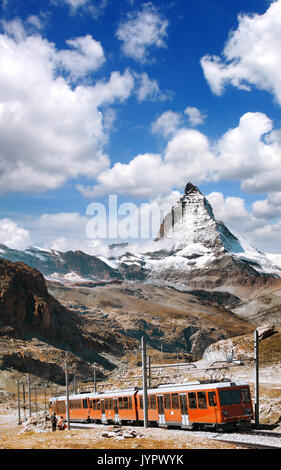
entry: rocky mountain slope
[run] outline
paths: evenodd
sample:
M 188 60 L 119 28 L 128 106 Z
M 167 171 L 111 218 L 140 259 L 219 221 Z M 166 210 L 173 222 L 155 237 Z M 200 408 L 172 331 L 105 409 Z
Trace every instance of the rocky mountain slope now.
M 15 263 L 5 260 L 0 260 L 0 369 L 5 369 L 13 367 L 24 372 L 36 373 L 50 379 L 64 380 L 64 365 L 67 352 L 72 363 L 78 367 L 78 375 L 93 374 L 93 369 L 91 364 L 95 364 L 100 372 L 113 369 L 116 365 L 101 354 L 109 352 L 113 357 L 118 356 L 124 347 L 134 347 L 134 342 L 119 335 L 112 335 L 110 331 L 105 329 L 101 332 L 92 322 L 63 306 L 53 297 L 49 294 L 43 275 L 38 271 L 22 263 Z

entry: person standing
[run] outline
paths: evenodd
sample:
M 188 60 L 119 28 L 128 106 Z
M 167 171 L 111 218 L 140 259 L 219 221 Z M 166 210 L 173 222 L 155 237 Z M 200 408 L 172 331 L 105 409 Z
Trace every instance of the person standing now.
M 50 421 L 51 419 L 52 428 L 52 432 L 56 431 L 57 421 L 56 413 L 54 412 L 51 416 Z

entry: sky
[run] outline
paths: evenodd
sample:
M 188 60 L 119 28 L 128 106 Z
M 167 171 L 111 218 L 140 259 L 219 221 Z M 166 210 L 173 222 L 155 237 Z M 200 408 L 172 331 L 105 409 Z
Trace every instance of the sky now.
M 165 213 L 183 192 L 188 181 L 196 184 L 212 204 L 216 218 L 223 221 L 232 231 L 245 235 L 255 247 L 265 252 L 281 254 L 281 0 L 156 0 L 149 2 L 136 0 L 0 0 L 0 242 L 13 248 L 22 249 L 32 245 L 63 251 L 78 249 L 91 254 L 106 254 L 108 243 L 124 241 L 143 243 L 155 235 L 147 218 L 140 219 L 140 207 L 147 214 Z M 133 226 L 133 231 L 113 229 L 112 200 L 116 205 L 115 214 L 122 227 Z M 95 230 L 97 220 L 106 227 L 100 231 Z M 103 218 L 95 218 L 100 207 Z

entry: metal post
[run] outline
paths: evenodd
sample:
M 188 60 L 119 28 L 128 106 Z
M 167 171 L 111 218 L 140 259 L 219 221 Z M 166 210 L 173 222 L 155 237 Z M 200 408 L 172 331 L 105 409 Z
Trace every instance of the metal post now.
M 30 418 L 32 414 L 31 403 L 31 389 L 30 380 L 30 376 L 28 373 L 28 391 L 29 407 L 29 414 Z
M 18 425 L 22 424 L 21 419 L 20 402 L 20 384 L 18 379 L 17 381 L 17 385 L 18 401 Z
M 45 415 L 47 413 L 47 409 L 46 396 L 46 390 L 47 386 L 45 383 L 44 390 L 44 401 L 45 411 Z
M 148 356 L 148 387 L 152 386 L 151 385 L 151 358 L 152 357 Z
M 69 392 L 68 375 L 68 365 L 66 361 L 65 366 L 65 372 L 66 390 L 66 395 L 67 399 L 66 408 L 67 426 L 67 429 L 70 430 L 70 422 L 69 405 Z
M 23 381 L 22 385 L 23 399 L 23 407 L 24 417 L 24 421 L 26 421 L 26 409 L 25 394 L 25 384 Z
M 148 409 L 147 404 L 148 406 L 147 387 L 147 374 L 146 353 L 146 345 L 145 338 L 143 337 L 141 338 L 142 352 L 142 365 L 143 385 L 143 404 L 144 424 L 144 428 L 148 428 Z
M 258 427 L 259 425 L 259 349 L 258 336 L 258 332 L 259 331 L 255 330 L 254 335 L 254 345 L 255 355 L 254 353 L 255 361 L 255 426 Z
M 35 409 L 36 415 L 38 411 L 37 400 L 37 386 L 35 383 Z
M 97 393 L 97 389 L 96 378 L 96 367 L 94 367 L 94 393 Z

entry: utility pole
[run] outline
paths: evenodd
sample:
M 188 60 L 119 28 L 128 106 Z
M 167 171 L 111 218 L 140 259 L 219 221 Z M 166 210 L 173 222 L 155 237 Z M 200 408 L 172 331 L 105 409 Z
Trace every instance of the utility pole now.
M 30 418 L 32 414 L 31 405 L 31 389 L 30 380 L 30 376 L 28 373 L 28 391 L 29 407 L 29 414 Z
M 26 409 L 25 394 L 25 384 L 23 381 L 22 385 L 23 399 L 23 407 L 24 417 L 24 421 L 26 421 Z
M 44 402 L 45 410 L 45 414 L 47 413 L 47 409 L 46 396 L 46 391 L 47 385 L 45 382 L 44 389 Z
M 148 428 L 148 410 L 147 383 L 147 372 L 146 351 L 146 344 L 145 337 L 141 337 L 142 355 L 142 365 L 143 385 L 143 404 L 144 424 L 144 428 Z
M 97 393 L 97 389 L 96 378 L 96 367 L 94 367 L 94 393 Z
M 17 381 L 17 385 L 18 401 L 18 425 L 22 424 L 21 419 L 20 402 L 20 384 L 18 379 Z
M 258 427 L 259 425 L 259 347 L 258 332 L 259 331 L 255 330 L 254 335 L 254 348 L 255 368 L 255 426 Z
M 68 374 L 68 364 L 66 359 L 65 366 L 65 372 L 66 390 L 66 396 L 67 398 L 66 403 L 66 407 L 67 425 L 67 429 L 70 430 L 70 422 L 69 405 L 69 391 Z
M 35 383 L 35 409 L 36 415 L 38 410 L 37 401 L 37 386 Z
M 149 356 L 147 357 L 148 361 L 148 385 L 150 388 L 151 384 L 151 357 Z

